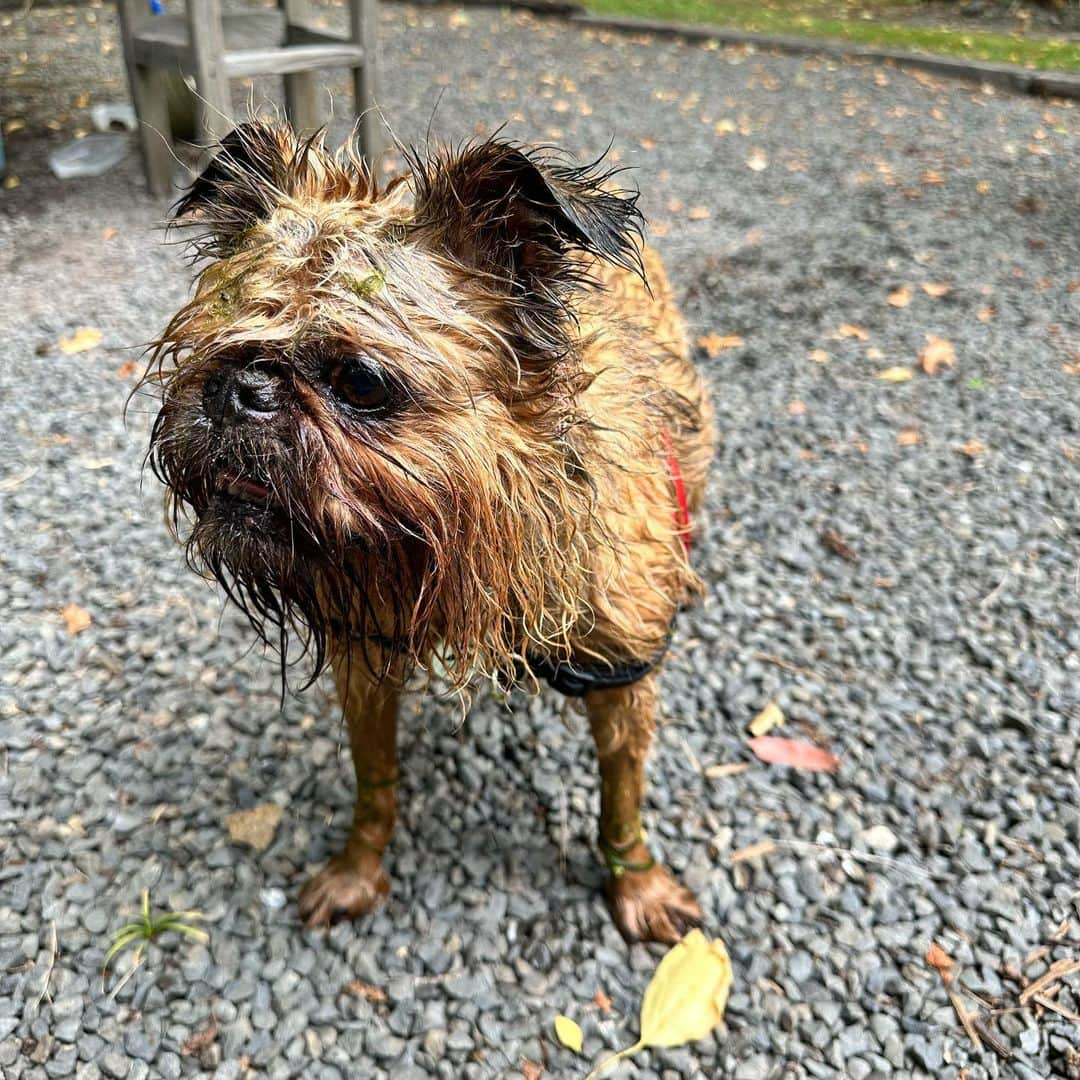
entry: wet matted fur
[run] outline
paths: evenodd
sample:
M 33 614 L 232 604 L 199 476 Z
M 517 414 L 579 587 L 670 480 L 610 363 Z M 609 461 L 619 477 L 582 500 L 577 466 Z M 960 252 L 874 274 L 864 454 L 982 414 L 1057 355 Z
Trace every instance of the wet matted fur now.
M 149 453 L 193 566 L 218 580 L 264 638 L 285 653 L 290 635 L 301 643 L 314 673 L 331 664 L 345 708 L 358 780 L 358 803 L 346 849 L 303 890 L 300 906 L 312 924 L 366 910 L 389 889 L 381 861 L 394 818 L 394 727 L 398 693 L 405 680 L 434 663 L 462 690 L 478 677 L 537 689 L 535 673 L 570 663 L 597 671 L 641 667 L 663 655 L 674 614 L 701 587 L 687 560 L 680 496 L 691 516 L 700 508 L 712 446 L 711 410 L 702 382 L 688 358 L 683 325 L 658 257 L 643 244 L 636 195 L 618 189 L 600 165 L 576 166 L 554 151 L 530 150 L 496 139 L 407 156 L 407 171 L 380 188 L 347 146 L 335 153 L 280 126 L 252 123 L 237 128 L 176 208 L 200 271 L 194 299 L 175 315 L 154 349 L 146 379 L 160 383 L 162 402 Z M 611 899 L 617 923 L 627 936 L 672 939 L 700 914 L 694 901 L 646 851 L 640 829 L 641 775 L 656 715 L 656 671 L 627 686 L 598 687 L 583 695 L 597 743 L 602 780 L 601 845 L 612 871 Z

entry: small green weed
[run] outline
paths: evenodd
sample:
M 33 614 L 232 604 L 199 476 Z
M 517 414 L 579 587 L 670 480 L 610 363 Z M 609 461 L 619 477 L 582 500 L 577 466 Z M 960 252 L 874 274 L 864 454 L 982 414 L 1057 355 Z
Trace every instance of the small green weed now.
M 172 931 L 200 942 L 208 941 L 208 933 L 189 924 L 205 917 L 197 911 L 166 912 L 156 915 L 151 913 L 149 890 L 143 890 L 142 897 L 141 916 L 139 920 L 127 923 L 114 934 L 111 944 L 105 955 L 102 968 L 102 978 L 103 986 L 110 963 L 115 957 L 130 945 L 137 943 L 132 968 L 138 967 L 147 944 L 162 934 Z

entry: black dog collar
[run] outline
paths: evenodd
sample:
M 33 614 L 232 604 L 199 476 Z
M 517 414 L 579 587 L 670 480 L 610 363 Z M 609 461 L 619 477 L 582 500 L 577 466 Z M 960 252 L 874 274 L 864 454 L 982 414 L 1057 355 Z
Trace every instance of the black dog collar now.
M 662 660 L 667 651 L 668 641 L 652 659 L 645 661 L 630 661 L 618 664 L 600 662 L 595 664 L 581 665 L 569 661 L 557 662 L 542 657 L 528 656 L 528 666 L 537 677 L 545 680 L 555 690 L 569 697 L 580 697 L 591 691 L 624 687 L 639 681 L 656 667 Z

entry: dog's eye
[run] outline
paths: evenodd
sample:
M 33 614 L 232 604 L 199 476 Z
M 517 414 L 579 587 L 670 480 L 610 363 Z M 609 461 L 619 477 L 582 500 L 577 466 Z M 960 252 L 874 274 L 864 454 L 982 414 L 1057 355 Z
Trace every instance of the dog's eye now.
M 379 365 L 367 357 L 357 356 L 344 359 L 332 368 L 330 382 L 336 396 L 349 407 L 359 412 L 372 413 L 385 411 L 391 402 L 391 392 L 384 373 Z

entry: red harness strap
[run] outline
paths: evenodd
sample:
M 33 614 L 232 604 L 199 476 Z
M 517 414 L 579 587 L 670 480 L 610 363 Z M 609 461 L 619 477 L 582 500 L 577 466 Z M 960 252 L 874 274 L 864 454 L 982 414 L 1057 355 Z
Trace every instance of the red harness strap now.
M 685 483 L 670 433 L 666 428 L 662 428 L 661 433 L 664 441 L 667 464 L 671 478 L 677 503 L 675 515 L 676 528 L 685 552 L 689 558 L 691 546 L 691 527 Z

